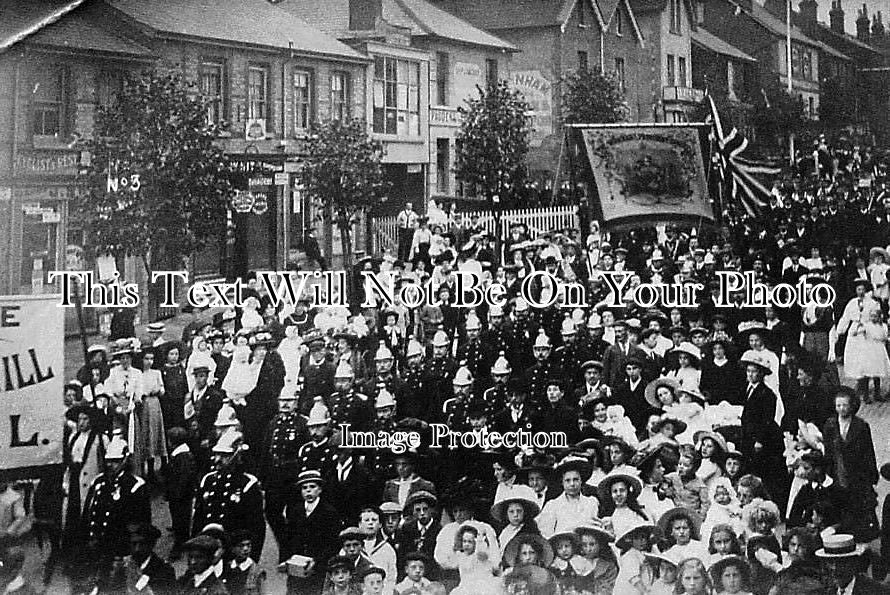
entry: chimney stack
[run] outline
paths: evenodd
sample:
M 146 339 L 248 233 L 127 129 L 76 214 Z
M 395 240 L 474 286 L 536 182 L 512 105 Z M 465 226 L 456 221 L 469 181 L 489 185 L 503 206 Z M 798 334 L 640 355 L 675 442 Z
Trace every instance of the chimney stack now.
M 872 28 L 871 32 L 872 36 L 872 41 L 877 42 L 883 39 L 885 31 L 884 26 L 882 22 L 882 16 L 881 11 L 878 11 L 876 15 L 873 18 Z
M 802 0 L 799 4 L 800 23 L 802 27 L 806 32 L 811 33 L 815 31 L 818 26 L 818 2 L 815 0 Z
M 864 43 L 868 43 L 870 38 L 869 26 L 870 26 L 866 4 L 863 4 L 856 22 L 857 34 L 857 38 Z
M 376 30 L 378 21 L 382 18 L 382 0 L 349 0 L 349 29 L 355 31 L 367 31 Z
M 829 14 L 830 20 L 830 27 L 833 32 L 840 34 L 845 34 L 845 14 L 841 5 L 841 0 L 833 0 L 831 9 Z

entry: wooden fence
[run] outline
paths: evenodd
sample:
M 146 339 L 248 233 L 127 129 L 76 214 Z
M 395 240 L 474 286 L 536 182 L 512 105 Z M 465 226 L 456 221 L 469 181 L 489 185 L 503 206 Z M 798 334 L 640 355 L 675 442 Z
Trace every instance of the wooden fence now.
M 543 232 L 559 230 L 571 227 L 579 227 L 578 206 L 566 206 L 526 209 L 505 210 L 500 212 L 501 222 L 500 236 L 504 241 L 508 238 L 511 225 L 522 222 L 527 226 L 529 238 L 533 239 Z M 398 228 L 395 215 L 372 218 L 372 254 L 381 254 L 387 251 L 395 256 L 398 250 Z M 458 225 L 465 225 L 474 215 L 479 217 L 479 224 L 493 235 L 497 235 L 496 222 L 493 211 L 472 211 L 459 214 Z

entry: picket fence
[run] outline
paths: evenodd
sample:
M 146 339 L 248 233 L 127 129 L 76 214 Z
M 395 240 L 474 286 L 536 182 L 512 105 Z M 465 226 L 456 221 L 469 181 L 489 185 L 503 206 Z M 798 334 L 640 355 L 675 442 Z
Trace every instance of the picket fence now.
M 529 238 L 533 239 L 543 232 L 560 230 L 571 227 L 578 228 L 579 224 L 577 205 L 527 209 L 504 210 L 500 212 L 501 220 L 500 236 L 505 241 L 509 235 L 510 227 L 516 223 L 523 223 L 527 226 Z M 396 216 L 375 217 L 372 220 L 372 254 L 381 254 L 388 252 L 394 255 L 398 252 L 398 228 Z M 472 211 L 459 214 L 460 220 L 457 224 L 466 225 L 474 215 L 479 217 L 478 223 L 493 236 L 498 233 L 496 220 L 492 211 Z

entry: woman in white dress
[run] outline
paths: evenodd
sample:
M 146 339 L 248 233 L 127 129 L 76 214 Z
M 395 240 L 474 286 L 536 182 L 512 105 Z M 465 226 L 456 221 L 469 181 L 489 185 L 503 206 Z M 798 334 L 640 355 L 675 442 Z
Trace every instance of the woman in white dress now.
M 857 279 L 854 283 L 856 294 L 846 305 L 836 329 L 839 335 L 846 334 L 847 338 L 844 350 L 844 372 L 847 377 L 857 380 L 857 393 L 867 397 L 868 378 L 882 375 L 882 359 L 876 351 L 877 342 L 868 340 L 880 337 L 880 330 L 871 320 L 873 311 L 880 311 L 879 303 L 867 294 L 871 286 L 867 280 Z M 872 330 L 868 333 L 867 326 Z M 870 398 L 865 398 L 868 403 Z
M 680 345 L 669 352 L 666 357 L 673 355 L 676 357 L 679 365 L 677 369 L 669 371 L 665 377 L 676 379 L 682 388 L 698 389 L 701 381 L 701 370 L 699 369 L 701 360 L 701 353 L 698 347 L 691 343 L 683 341 Z
M 620 536 L 643 523 L 649 524 L 654 522 L 638 502 L 638 498 L 642 490 L 642 483 L 637 477 L 621 473 L 611 473 L 598 485 L 598 493 L 600 501 L 603 507 L 601 513 L 604 520 L 608 518 L 614 535 Z
M 495 594 L 500 593 L 502 583 L 500 577 L 496 576 L 498 561 L 490 555 L 492 549 L 485 536 L 485 532 L 479 527 L 475 521 L 466 521 L 459 529 L 456 534 L 454 548 L 446 565 L 459 568 L 460 582 L 457 588 L 452 591 L 450 595 L 468 595 Z
M 161 371 L 154 367 L 156 353 L 154 349 L 148 349 L 143 354 L 143 404 L 139 414 L 140 422 L 139 427 L 141 436 L 138 440 L 144 449 L 144 453 L 147 470 L 147 477 L 154 478 L 154 467 L 155 459 L 163 459 L 167 457 L 166 437 L 165 435 L 163 415 L 161 407 L 160 398 L 164 393 L 164 385 Z

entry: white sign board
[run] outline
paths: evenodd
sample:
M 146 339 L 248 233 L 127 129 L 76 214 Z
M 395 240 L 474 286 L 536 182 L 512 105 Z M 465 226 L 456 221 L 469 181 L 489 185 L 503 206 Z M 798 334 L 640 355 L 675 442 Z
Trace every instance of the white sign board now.
M 553 109 L 552 86 L 550 82 L 540 71 L 517 71 L 512 73 L 512 86 L 522 93 L 532 112 L 532 130 L 529 141 L 531 147 L 537 147 L 541 145 L 544 139 L 553 133 Z
M 64 416 L 64 406 L 62 398 L 64 369 L 64 311 L 59 305 L 62 296 L 56 295 L 39 296 L 0 296 L 0 365 L 3 369 L 0 384 L 0 470 L 56 464 L 62 462 L 62 440 Z
M 453 65 L 452 73 L 453 79 L 453 94 L 449 105 L 458 106 L 462 105 L 466 99 L 478 97 L 478 93 L 477 86 L 484 87 L 484 80 L 482 67 L 478 64 L 462 62 L 458 62 Z

